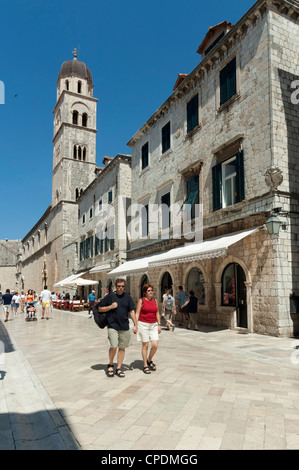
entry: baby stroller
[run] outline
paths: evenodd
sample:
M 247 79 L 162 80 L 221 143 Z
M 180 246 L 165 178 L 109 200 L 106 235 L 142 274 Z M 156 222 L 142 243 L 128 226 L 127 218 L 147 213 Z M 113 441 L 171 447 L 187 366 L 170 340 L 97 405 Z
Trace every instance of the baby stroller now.
M 36 308 L 34 304 L 35 303 L 27 303 L 26 310 L 27 314 L 27 318 L 26 316 L 25 321 L 37 321 L 36 314 Z

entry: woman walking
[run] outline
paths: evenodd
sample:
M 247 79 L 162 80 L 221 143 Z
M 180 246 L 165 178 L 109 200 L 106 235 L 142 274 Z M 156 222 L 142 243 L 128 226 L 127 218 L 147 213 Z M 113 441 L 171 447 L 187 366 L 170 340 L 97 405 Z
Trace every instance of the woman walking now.
M 137 340 L 142 342 L 142 348 L 143 370 L 144 374 L 150 374 L 151 372 L 156 370 L 156 366 L 153 362 L 153 358 L 158 348 L 159 335 L 161 332 L 161 319 L 156 299 L 153 296 L 153 286 L 150 284 L 145 284 L 142 288 L 144 295 L 138 302 L 136 312 L 137 323 L 138 327 L 137 334 Z M 148 349 L 150 340 L 151 342 L 151 348 L 148 355 Z
M 25 293 L 23 289 L 21 292 L 20 301 L 21 313 L 25 313 L 24 308 L 25 308 L 26 300 L 27 298 Z
M 187 328 L 190 329 L 192 324 L 194 325 L 194 329 L 198 331 L 198 324 L 197 326 L 198 321 L 199 303 L 198 299 L 195 295 L 194 291 L 190 289 L 189 294 L 190 296 L 183 306 L 184 307 L 188 306 L 187 307 L 190 321 L 189 320 L 189 324 Z

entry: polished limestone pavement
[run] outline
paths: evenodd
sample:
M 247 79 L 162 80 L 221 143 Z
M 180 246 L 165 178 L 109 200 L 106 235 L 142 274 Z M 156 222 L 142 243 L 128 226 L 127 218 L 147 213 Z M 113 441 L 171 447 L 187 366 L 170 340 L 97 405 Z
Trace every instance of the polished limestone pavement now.
M 41 320 L 39 310 L 38 321 L 25 323 L 23 314 L 10 315 L 8 322 L 4 323 L 1 309 L 0 331 L 1 347 L 6 349 L 0 356 L 0 450 L 67 450 L 169 450 L 214 450 L 299 449 L 299 348 L 299 340 L 292 338 L 277 338 L 235 331 L 202 327 L 199 332 L 176 327 L 174 332 L 163 329 L 160 338 L 159 349 L 155 357 L 157 371 L 147 375 L 142 372 L 141 346 L 132 332 L 132 345 L 126 352 L 123 369 L 126 378 L 107 377 L 107 332 L 98 328 L 86 312 L 74 313 L 52 310 L 49 320 Z

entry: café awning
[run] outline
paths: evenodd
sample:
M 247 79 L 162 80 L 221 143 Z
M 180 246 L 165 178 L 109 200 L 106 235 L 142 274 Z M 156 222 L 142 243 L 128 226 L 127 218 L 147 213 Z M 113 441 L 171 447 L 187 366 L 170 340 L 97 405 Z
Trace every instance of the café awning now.
M 154 267 L 186 262 L 190 262 L 195 260 L 219 257 L 225 255 L 228 248 L 245 238 L 260 230 L 261 227 L 257 227 L 245 230 L 210 239 L 199 243 L 190 243 L 183 246 L 172 249 L 162 253 L 141 258 L 127 261 L 108 273 L 110 277 L 121 276 L 127 276 L 139 274 L 146 274 L 149 268 Z
M 67 285 L 72 281 L 73 281 L 78 278 L 84 275 L 86 273 L 84 272 L 80 272 L 82 273 L 74 274 L 72 275 L 56 283 L 55 283 L 53 287 L 62 287 Z
M 149 256 L 127 261 L 116 268 L 109 272 L 109 277 L 118 277 L 134 275 L 147 273 L 148 269 L 149 261 L 153 262 L 159 255 L 151 255 Z
M 245 238 L 258 231 L 260 227 L 254 228 L 206 240 L 199 243 L 193 243 L 187 244 L 181 247 L 175 248 L 159 255 L 157 259 L 149 263 L 149 267 L 153 267 L 186 262 L 190 262 L 195 260 L 219 257 L 225 255 L 228 248 Z

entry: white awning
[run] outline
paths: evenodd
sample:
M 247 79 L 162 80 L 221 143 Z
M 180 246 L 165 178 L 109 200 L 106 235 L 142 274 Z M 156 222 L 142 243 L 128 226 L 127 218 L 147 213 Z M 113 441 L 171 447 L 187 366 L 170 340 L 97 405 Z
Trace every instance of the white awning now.
M 214 258 L 225 255 L 227 249 L 232 245 L 238 242 L 244 238 L 258 231 L 260 227 L 246 230 L 203 241 L 199 243 L 192 243 L 173 249 L 158 256 L 156 260 L 149 262 L 149 268 L 153 267 L 192 261 L 200 259 Z
M 99 265 L 92 268 L 92 269 L 88 272 L 92 274 L 93 273 L 97 273 L 105 271 L 109 271 L 111 268 L 110 264 L 102 264 L 104 265 Z
M 68 284 L 72 281 L 76 279 L 85 274 L 85 272 L 82 272 L 78 274 L 74 274 L 62 280 L 57 283 L 55 283 L 53 287 L 63 287 L 63 286 Z
M 120 265 L 116 268 L 109 272 L 109 276 L 111 277 L 120 276 L 128 276 L 138 274 L 143 274 L 147 273 L 148 269 L 149 262 L 151 261 L 153 262 L 159 255 L 151 255 L 149 256 L 140 258 L 132 260 L 130 260 Z
M 211 239 L 198 243 L 190 243 L 185 245 L 162 253 L 128 261 L 122 264 L 113 270 L 109 272 L 109 276 L 113 277 L 118 276 L 128 276 L 136 274 L 146 274 L 149 268 L 153 267 L 192 261 L 202 259 L 213 258 L 225 255 L 227 249 L 232 245 L 238 242 L 244 238 L 260 230 L 261 226 L 255 228 L 246 230 Z

